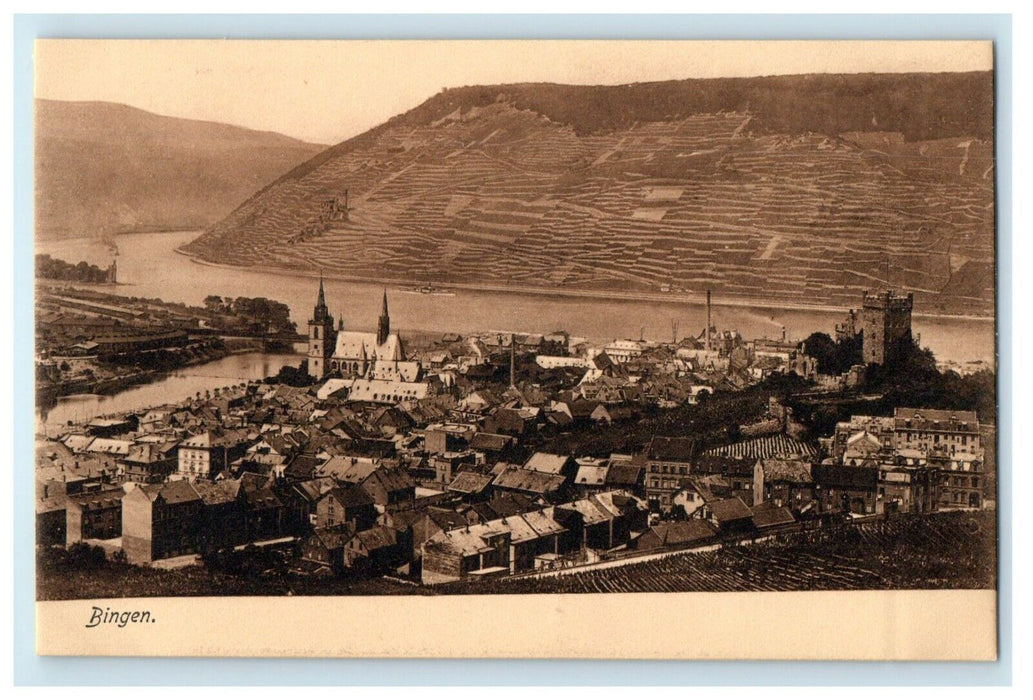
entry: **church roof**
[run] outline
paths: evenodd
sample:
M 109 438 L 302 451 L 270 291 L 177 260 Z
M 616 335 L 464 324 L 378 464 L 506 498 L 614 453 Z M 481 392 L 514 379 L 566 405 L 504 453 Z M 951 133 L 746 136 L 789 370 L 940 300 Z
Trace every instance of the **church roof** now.
M 362 360 L 371 359 L 375 356 L 377 360 L 404 360 L 401 340 L 397 334 L 390 334 L 382 345 L 377 343 L 377 334 L 372 332 L 340 331 L 337 336 L 336 346 L 333 355 L 333 359 L 344 360 Z

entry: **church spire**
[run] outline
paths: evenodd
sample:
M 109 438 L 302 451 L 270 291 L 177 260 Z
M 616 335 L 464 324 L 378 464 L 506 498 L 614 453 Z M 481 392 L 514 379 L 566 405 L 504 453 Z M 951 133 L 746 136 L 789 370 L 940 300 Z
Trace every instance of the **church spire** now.
M 320 271 L 320 280 L 317 301 L 314 310 L 313 318 L 316 323 L 321 323 L 330 317 L 326 303 L 322 273 Z
M 387 297 L 385 288 L 383 295 L 382 309 L 378 324 L 377 346 L 384 344 L 390 334 L 390 323 Z

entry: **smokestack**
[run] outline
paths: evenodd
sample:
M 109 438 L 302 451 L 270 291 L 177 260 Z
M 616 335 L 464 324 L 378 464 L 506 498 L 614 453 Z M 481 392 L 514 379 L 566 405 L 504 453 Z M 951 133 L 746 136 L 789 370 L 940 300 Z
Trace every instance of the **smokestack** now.
M 510 387 L 515 387 L 515 334 L 511 334 L 511 342 L 510 365 Z
M 707 351 L 711 351 L 711 330 L 712 326 L 711 313 L 711 289 L 706 289 L 706 324 L 705 347 Z

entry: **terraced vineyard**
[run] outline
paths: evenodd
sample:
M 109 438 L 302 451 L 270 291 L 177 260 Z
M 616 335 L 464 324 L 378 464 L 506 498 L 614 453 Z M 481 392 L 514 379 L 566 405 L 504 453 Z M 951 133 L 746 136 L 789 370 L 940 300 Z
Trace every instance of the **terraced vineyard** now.
M 683 553 L 617 567 L 537 578 L 523 578 L 491 582 L 451 584 L 434 589 L 443 593 L 537 593 L 676 592 L 757 591 L 993 588 L 996 584 L 996 532 L 993 512 L 953 513 L 872 522 L 794 535 L 774 541 L 697 553 Z
M 994 212 L 992 142 L 966 136 L 907 142 L 897 133 L 874 132 L 777 134 L 765 122 L 766 115 L 746 109 L 675 115 L 660 121 L 641 121 L 622 128 L 586 132 L 500 97 L 491 104 L 463 108 L 432 119 L 399 118 L 334 148 L 263 190 L 185 249 L 191 254 L 217 262 L 313 269 L 350 276 L 580 289 L 700 291 L 708 286 L 724 296 L 780 298 L 790 304 L 855 304 L 865 288 L 890 287 L 913 290 L 923 309 L 990 313 L 993 301 Z M 327 215 L 327 204 L 349 194 L 348 217 Z

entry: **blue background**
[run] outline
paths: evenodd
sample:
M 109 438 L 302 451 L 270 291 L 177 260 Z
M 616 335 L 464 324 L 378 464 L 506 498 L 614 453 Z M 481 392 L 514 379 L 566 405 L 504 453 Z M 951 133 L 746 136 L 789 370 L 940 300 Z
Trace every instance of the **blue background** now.
M 1010 685 L 1012 660 L 1011 331 L 1012 24 L 1010 15 L 344 15 L 19 15 L 14 17 L 14 339 L 14 562 L 14 678 L 16 685 L 589 685 Z M 606 661 L 185 659 L 36 657 L 34 602 L 33 414 L 26 408 L 33 404 L 32 85 L 32 47 L 34 38 L 302 38 L 491 39 L 495 38 L 584 39 L 978 39 L 995 41 L 997 137 L 998 263 L 999 490 L 1000 548 L 999 618 L 1000 660 L 995 663 L 925 663 Z

